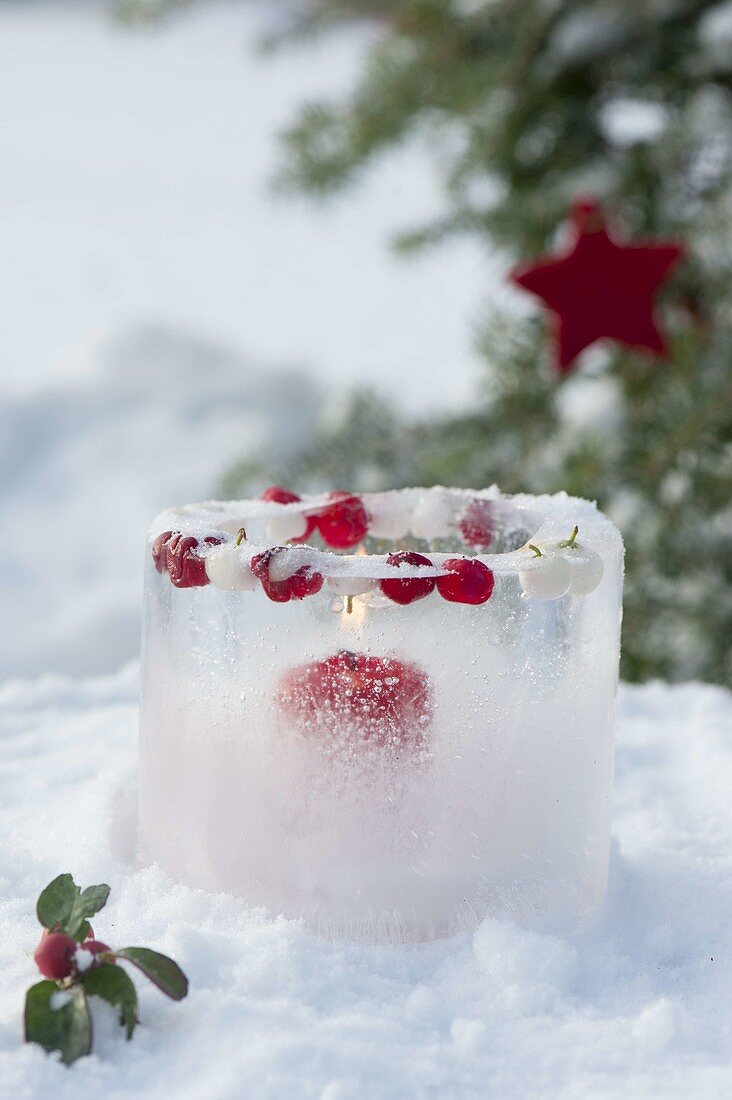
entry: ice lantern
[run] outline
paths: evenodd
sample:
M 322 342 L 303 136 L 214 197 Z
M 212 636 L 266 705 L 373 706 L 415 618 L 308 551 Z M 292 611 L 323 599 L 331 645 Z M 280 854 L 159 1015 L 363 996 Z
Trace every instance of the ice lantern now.
M 539 915 L 577 917 L 597 906 L 605 890 L 608 866 L 615 696 L 618 670 L 623 554 L 619 532 L 591 503 L 563 495 L 539 497 L 435 488 L 362 495 L 368 529 L 347 554 L 296 544 L 270 552 L 287 538 L 327 539 L 328 498 L 195 504 L 162 514 L 151 529 L 146 590 L 140 773 L 140 855 L 192 886 L 233 893 L 276 914 L 302 918 L 318 932 L 384 941 L 431 938 L 469 927 L 488 912 L 527 920 Z M 479 563 L 465 588 L 452 571 L 457 558 Z M 401 601 L 398 586 L 408 582 L 415 597 Z M 388 555 L 413 551 L 399 566 Z

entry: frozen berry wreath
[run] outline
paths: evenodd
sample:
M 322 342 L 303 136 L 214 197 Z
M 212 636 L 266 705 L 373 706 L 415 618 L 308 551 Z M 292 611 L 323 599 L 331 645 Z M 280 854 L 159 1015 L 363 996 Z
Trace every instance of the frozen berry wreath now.
M 405 606 L 437 593 L 445 601 L 476 606 L 488 602 L 495 591 L 495 570 L 516 573 L 525 596 L 538 599 L 557 599 L 565 595 L 584 596 L 596 589 L 603 575 L 602 557 L 579 540 L 576 524 L 566 538 L 535 539 L 510 554 L 488 555 L 490 563 L 480 557 L 492 546 L 496 529 L 495 501 L 484 495 L 471 495 L 468 491 L 440 489 L 424 491 L 406 507 L 402 500 L 413 490 L 371 495 L 367 498 L 340 489 L 323 497 L 305 498 L 281 486 L 267 487 L 256 504 L 265 505 L 267 546 L 248 541 L 244 525 L 232 532 L 230 520 L 210 534 L 167 528 L 154 536 L 151 551 L 155 567 L 179 590 L 212 585 L 223 589 L 245 591 L 260 587 L 271 601 L 282 603 L 313 597 L 326 584 L 346 600 L 349 611 L 354 597 L 378 591 L 391 602 Z M 466 554 L 427 553 L 402 548 L 381 556 L 345 553 L 361 547 L 367 537 L 397 541 L 409 534 L 418 539 L 458 538 L 466 548 Z M 318 537 L 327 549 L 320 550 L 309 542 Z

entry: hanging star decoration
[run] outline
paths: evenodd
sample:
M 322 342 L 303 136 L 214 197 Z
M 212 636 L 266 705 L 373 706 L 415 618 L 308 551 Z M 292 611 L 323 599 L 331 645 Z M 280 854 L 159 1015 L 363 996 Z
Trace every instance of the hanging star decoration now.
M 666 343 L 654 315 L 653 302 L 655 293 L 683 254 L 683 247 L 677 242 L 650 242 L 631 244 L 614 240 L 609 234 L 602 210 L 594 199 L 583 198 L 575 201 L 570 210 L 569 217 L 573 240 L 565 254 L 532 261 L 511 272 L 512 281 L 540 298 L 554 315 L 553 337 L 556 369 L 561 375 L 569 372 L 581 352 L 597 340 L 610 339 L 630 347 L 642 348 L 657 356 L 664 356 Z

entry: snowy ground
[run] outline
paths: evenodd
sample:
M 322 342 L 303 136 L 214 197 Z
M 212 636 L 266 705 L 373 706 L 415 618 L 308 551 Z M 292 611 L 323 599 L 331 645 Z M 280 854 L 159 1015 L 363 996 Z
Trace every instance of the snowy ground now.
M 336 1100 L 592 1098 L 646 1100 L 725 1098 L 732 1092 L 732 991 L 731 870 L 732 696 L 717 687 L 653 685 L 621 689 L 612 882 L 606 909 L 583 930 L 526 929 L 489 919 L 471 936 L 424 946 L 379 948 L 317 940 L 296 923 L 269 919 L 230 896 L 212 896 L 176 885 L 156 869 L 135 870 L 129 861 L 136 736 L 136 670 L 132 667 L 117 676 L 86 681 L 54 678 L 8 684 L 0 692 L 3 756 L 0 784 L 0 831 L 5 840 L 0 908 L 4 932 L 0 945 L 0 1097 L 11 1099 L 127 1097 L 226 1100 L 291 1097 Z M 129 1047 L 104 1015 L 97 1020 L 97 1053 L 68 1071 L 20 1039 L 24 988 L 35 979 L 31 953 L 39 931 L 33 912 L 38 887 L 64 869 L 82 883 L 110 881 L 112 901 L 94 924 L 104 940 L 146 943 L 172 953 L 188 972 L 193 988 L 187 1001 L 175 1006 L 152 989 L 142 989 L 142 1025 Z

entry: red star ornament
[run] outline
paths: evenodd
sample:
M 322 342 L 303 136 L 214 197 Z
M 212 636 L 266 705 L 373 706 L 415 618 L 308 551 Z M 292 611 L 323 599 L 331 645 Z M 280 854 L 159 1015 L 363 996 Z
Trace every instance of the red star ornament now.
M 582 199 L 575 202 L 570 211 L 570 220 L 574 230 L 574 240 L 565 255 L 536 260 L 511 272 L 512 281 L 539 297 L 556 316 L 554 325 L 555 365 L 560 374 L 567 373 L 580 353 L 598 339 L 610 339 L 631 347 L 644 348 L 658 357 L 666 352 L 666 343 L 654 317 L 653 306 L 654 295 L 684 251 L 680 243 L 658 242 L 633 245 L 615 242 L 610 236 L 598 204 L 594 200 Z

